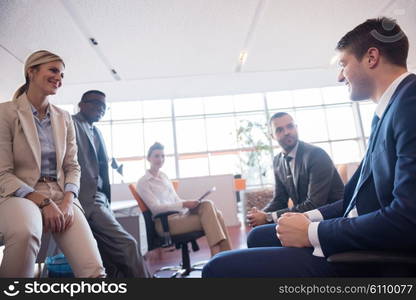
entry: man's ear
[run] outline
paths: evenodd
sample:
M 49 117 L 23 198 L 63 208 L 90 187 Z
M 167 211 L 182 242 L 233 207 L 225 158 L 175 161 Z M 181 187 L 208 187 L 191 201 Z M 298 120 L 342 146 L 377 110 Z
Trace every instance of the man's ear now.
M 366 57 L 365 57 L 367 65 L 368 65 L 370 69 L 376 68 L 380 61 L 380 52 L 378 48 L 372 47 L 367 50 L 367 52 Z

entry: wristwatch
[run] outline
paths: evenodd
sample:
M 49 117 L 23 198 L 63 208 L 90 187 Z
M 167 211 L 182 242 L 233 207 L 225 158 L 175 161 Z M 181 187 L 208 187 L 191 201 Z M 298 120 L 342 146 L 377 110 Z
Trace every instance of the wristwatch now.
M 273 218 L 272 213 L 268 212 L 270 213 L 266 213 L 266 221 L 269 223 L 273 223 L 274 222 Z
M 40 204 L 39 203 L 39 208 L 42 209 L 47 206 L 50 205 L 52 200 L 49 198 L 44 198 Z

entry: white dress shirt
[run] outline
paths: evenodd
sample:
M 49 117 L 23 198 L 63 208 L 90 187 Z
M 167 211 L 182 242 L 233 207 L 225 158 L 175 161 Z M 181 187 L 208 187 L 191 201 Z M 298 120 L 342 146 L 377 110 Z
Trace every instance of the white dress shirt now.
M 311 221 L 308 228 L 308 237 L 310 242 L 314 248 L 313 256 L 324 257 L 324 255 L 319 241 L 318 230 L 319 222 L 324 219 L 322 215 L 318 209 L 317 209 L 306 212 L 306 213 Z M 387 107 L 390 102 L 393 95 L 398 86 L 407 76 L 411 74 L 410 72 L 406 72 L 401 75 L 395 79 L 385 91 L 378 102 L 375 110 L 375 114 L 381 119 Z M 358 213 L 355 206 L 349 213 L 347 217 L 350 218 L 357 217 Z
M 178 211 L 181 213 L 185 213 L 189 210 L 183 207 L 183 200 L 179 198 L 171 182 L 165 173 L 159 171 L 158 176 L 155 176 L 147 170 L 145 175 L 139 180 L 137 184 L 136 189 L 138 193 L 150 210 L 153 215 L 164 212 L 169 211 Z

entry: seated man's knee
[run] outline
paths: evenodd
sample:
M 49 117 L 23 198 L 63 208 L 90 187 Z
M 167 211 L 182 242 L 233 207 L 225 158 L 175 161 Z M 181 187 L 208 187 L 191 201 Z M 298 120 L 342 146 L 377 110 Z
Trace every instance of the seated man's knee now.
M 17 222 L 9 232 L 7 232 L 5 237 L 6 243 L 12 242 L 13 243 L 18 244 L 22 247 L 26 248 L 30 247 L 37 253 L 40 249 L 42 234 L 42 226 L 35 226 L 31 223 L 26 222 Z
M 261 233 L 261 231 L 262 231 L 260 227 L 255 227 L 248 233 L 247 238 L 247 247 L 250 248 L 257 247 L 257 241 L 258 237 Z
M 202 272 L 202 276 L 203 278 L 216 277 L 221 277 L 221 270 L 223 263 L 225 256 L 226 258 L 225 252 L 221 253 L 219 253 L 212 258 L 211 259 L 208 263 L 204 265 Z

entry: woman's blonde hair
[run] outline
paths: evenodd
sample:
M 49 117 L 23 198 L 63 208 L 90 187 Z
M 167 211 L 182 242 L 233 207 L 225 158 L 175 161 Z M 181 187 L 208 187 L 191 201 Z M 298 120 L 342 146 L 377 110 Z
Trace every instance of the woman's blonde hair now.
M 31 68 L 35 68 L 43 64 L 55 61 L 60 61 L 65 66 L 63 59 L 57 55 L 53 53 L 46 50 L 40 50 L 31 54 L 26 60 L 24 68 L 25 80 L 26 80 L 25 84 L 20 87 L 15 93 L 13 97 L 13 100 L 15 100 L 24 93 L 28 90 L 29 84 L 30 83 L 29 76 L 29 71 Z

